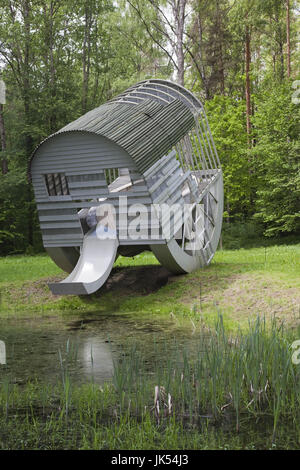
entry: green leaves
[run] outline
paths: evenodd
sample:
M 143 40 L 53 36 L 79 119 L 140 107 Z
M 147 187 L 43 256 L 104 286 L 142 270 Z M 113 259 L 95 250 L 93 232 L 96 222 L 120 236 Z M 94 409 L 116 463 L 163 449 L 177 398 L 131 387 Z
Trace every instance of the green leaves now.
M 297 232 L 300 228 L 300 146 L 299 137 L 300 107 L 292 104 L 292 90 L 290 80 L 280 85 L 276 83 L 272 90 L 264 91 L 256 101 L 257 109 L 254 121 L 257 144 L 252 153 L 257 155 L 256 166 L 258 176 L 257 201 L 255 217 L 266 224 L 265 234 L 270 236 L 282 233 Z
M 251 184 L 250 164 L 247 153 L 247 142 L 245 112 L 245 101 L 223 96 L 216 96 L 211 100 L 206 103 L 206 108 L 213 135 L 222 165 L 224 174 L 224 184 L 226 217 L 243 218 L 245 214 L 251 213 L 252 209 L 250 202 Z

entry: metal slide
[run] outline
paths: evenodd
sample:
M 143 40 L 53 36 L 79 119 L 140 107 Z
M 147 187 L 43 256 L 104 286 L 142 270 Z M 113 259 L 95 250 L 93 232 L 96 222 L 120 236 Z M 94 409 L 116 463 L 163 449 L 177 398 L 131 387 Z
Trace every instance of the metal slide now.
M 90 294 L 98 290 L 106 281 L 111 271 L 117 254 L 117 250 L 119 243 L 117 237 L 113 238 L 109 238 L 99 237 L 97 233 L 97 229 L 93 228 L 85 235 L 80 257 L 74 269 L 66 279 L 58 283 L 49 284 L 52 293 L 56 295 L 65 295 L 69 294 L 80 295 Z

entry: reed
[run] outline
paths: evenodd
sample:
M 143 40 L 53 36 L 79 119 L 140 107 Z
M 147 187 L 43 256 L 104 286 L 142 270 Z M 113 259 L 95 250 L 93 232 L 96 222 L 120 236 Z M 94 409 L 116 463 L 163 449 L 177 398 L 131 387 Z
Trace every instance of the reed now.
M 135 400 L 137 413 L 142 415 L 144 408 L 153 409 L 157 419 L 169 414 L 170 405 L 167 396 L 172 402 L 172 411 L 178 420 L 192 425 L 208 417 L 216 422 L 229 416 L 234 417 L 236 431 L 240 429 L 241 416 L 254 417 L 272 416 L 274 434 L 281 419 L 294 419 L 299 415 L 299 406 L 300 370 L 292 362 L 290 342 L 282 324 L 273 318 L 270 327 L 267 328 L 265 320 L 259 317 L 250 324 L 247 332 L 240 331 L 233 339 L 225 330 L 222 316 L 219 316 L 214 328 L 210 330 L 209 339 L 207 335 L 200 336 L 197 353 L 192 354 L 180 349 L 179 345 L 172 348 L 178 352 L 173 357 L 161 358 L 152 364 L 153 373 L 147 379 L 142 388 L 139 386 L 144 376 L 145 365 L 139 352 L 133 348 L 126 359 L 115 364 L 114 386 L 122 400 L 122 408 L 126 407 L 126 402 Z M 155 394 L 155 406 L 150 405 Z

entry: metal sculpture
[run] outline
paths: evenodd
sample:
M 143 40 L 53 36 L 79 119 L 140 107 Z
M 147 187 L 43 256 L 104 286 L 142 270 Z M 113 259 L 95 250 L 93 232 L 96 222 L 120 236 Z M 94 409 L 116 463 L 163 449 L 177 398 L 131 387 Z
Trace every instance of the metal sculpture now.
M 35 193 L 44 246 L 56 264 L 70 274 L 63 282 L 50 284 L 53 294 L 89 294 L 99 289 L 109 276 L 117 255 L 132 256 L 145 250 L 151 250 L 160 262 L 173 273 L 189 273 L 210 263 L 216 251 L 221 233 L 223 206 L 223 183 L 221 166 L 204 109 L 200 101 L 190 92 L 181 86 L 165 80 L 152 79 L 140 82 L 112 100 L 91 111 L 44 140 L 35 151 L 31 159 L 29 169 Z M 128 228 L 137 226 L 137 211 L 145 215 L 139 219 L 140 236 L 130 236 Z

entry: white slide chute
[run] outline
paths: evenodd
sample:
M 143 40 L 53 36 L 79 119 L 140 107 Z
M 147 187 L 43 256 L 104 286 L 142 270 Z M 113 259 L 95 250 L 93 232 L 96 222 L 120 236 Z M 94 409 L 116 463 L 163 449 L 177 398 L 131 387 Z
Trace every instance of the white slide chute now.
M 58 283 L 52 283 L 48 285 L 54 295 L 65 295 L 69 294 L 80 295 L 90 294 L 98 290 L 106 281 L 112 269 L 117 253 L 119 242 L 117 237 L 113 237 L 109 238 L 102 235 L 99 236 L 99 226 L 92 229 L 85 235 L 81 252 L 79 259 L 74 269 L 66 279 Z

